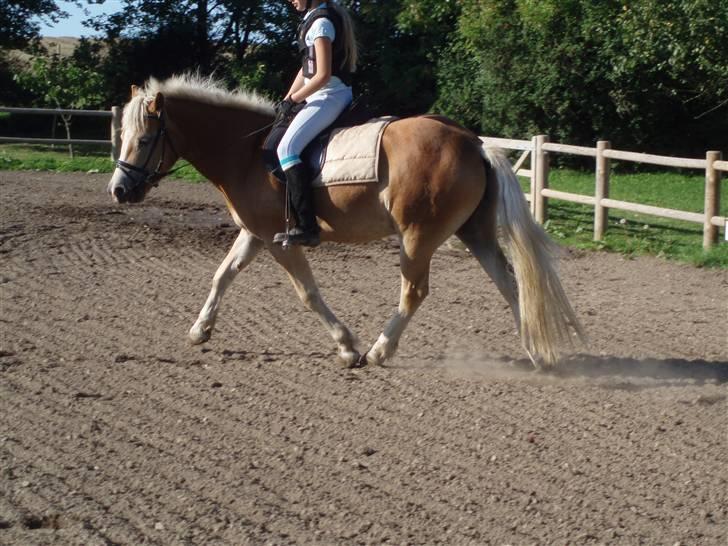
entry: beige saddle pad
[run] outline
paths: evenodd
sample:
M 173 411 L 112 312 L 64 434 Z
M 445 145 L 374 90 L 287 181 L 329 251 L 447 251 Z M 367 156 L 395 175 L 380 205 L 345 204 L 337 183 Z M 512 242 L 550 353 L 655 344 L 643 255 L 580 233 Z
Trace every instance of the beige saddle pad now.
M 382 134 L 387 125 L 396 119 L 395 117 L 384 117 L 373 119 L 363 124 L 352 127 L 335 129 L 329 138 L 324 164 L 320 174 L 313 182 L 313 186 L 321 186 L 378 182 L 378 168 Z

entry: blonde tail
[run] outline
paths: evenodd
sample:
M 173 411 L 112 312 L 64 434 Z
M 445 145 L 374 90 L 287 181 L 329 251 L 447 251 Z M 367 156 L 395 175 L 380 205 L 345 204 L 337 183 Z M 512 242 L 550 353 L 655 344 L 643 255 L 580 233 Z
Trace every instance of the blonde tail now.
M 560 355 L 559 346 L 572 345 L 571 329 L 584 341 L 583 330 L 568 300 L 560 281 L 555 267 L 554 252 L 557 248 L 540 226 L 532 219 L 525 197 L 510 163 L 501 150 L 490 147 L 482 146 L 482 154 L 494 171 L 499 191 L 499 201 L 498 205 L 499 225 L 503 226 L 509 257 L 513 267 L 519 295 L 520 325 L 522 341 L 531 358 L 541 358 L 546 365 L 552 365 L 558 361 Z

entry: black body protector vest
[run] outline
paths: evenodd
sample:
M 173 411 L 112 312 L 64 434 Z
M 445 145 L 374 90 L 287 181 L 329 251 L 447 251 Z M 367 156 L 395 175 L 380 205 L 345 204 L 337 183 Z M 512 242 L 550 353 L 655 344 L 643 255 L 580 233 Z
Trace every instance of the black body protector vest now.
M 313 77 L 317 72 L 315 46 L 306 47 L 305 37 L 316 19 L 324 18 L 329 19 L 335 27 L 335 38 L 332 44 L 332 75 L 337 77 L 343 81 L 347 86 L 351 86 L 351 73 L 345 65 L 345 58 L 344 43 L 345 37 L 343 23 L 339 15 L 335 10 L 323 7 L 316 9 L 310 16 L 301 22 L 298 29 L 298 41 L 299 51 L 302 57 L 302 72 L 304 77 L 309 78 Z

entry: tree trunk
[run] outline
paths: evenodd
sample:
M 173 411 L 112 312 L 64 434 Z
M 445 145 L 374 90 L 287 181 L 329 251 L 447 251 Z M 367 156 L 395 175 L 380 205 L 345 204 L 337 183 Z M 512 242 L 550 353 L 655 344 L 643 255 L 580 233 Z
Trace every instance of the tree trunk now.
M 238 61 L 242 61 L 248 47 L 249 43 L 250 35 L 253 25 L 254 19 L 256 12 L 256 6 L 251 6 L 248 10 L 244 28 L 242 41 L 239 45 L 236 52 Z
M 70 159 L 74 159 L 74 151 L 72 143 L 70 143 L 71 137 L 71 132 L 70 128 L 71 124 L 71 115 L 61 115 L 61 119 L 63 120 L 66 132 L 67 139 L 69 142 L 68 147 Z
M 56 129 L 58 120 L 58 116 L 54 114 L 53 118 L 52 127 L 51 138 L 54 139 L 56 138 Z M 51 144 L 51 149 L 55 151 L 55 144 Z
M 198 0 L 196 12 L 196 36 L 200 67 L 204 73 L 209 72 L 210 64 L 211 60 L 210 55 L 208 9 L 208 4 L 207 0 Z

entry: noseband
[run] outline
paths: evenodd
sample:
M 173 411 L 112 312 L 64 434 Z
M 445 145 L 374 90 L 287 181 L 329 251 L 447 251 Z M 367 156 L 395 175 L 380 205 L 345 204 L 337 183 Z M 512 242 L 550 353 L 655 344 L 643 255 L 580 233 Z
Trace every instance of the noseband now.
M 179 157 L 166 130 L 165 117 L 162 111 L 159 115 L 149 114 L 145 115 L 147 119 L 154 119 L 159 121 L 159 125 L 145 161 L 141 167 L 134 165 L 119 159 L 115 162 L 117 167 L 132 181 L 132 185 L 127 191 L 131 192 L 142 185 L 156 187 L 161 179 L 170 174 L 180 169 L 181 167 L 164 172 L 160 172 L 164 161 L 166 148 L 165 143 L 168 143 L 173 152 Z M 162 148 L 159 160 L 154 170 L 150 172 L 147 167 L 159 143 L 161 142 Z

